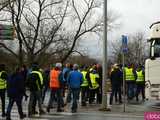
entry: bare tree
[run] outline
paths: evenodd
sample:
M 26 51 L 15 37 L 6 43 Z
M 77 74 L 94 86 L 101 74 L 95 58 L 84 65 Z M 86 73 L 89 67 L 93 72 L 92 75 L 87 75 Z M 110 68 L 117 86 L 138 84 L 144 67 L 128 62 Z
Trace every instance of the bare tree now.
M 85 34 L 91 32 L 95 32 L 99 30 L 101 25 L 101 20 L 94 20 L 94 23 L 92 20 L 97 8 L 98 8 L 97 0 L 81 0 L 81 2 L 78 2 L 74 0 L 66 0 L 68 1 L 58 0 L 53 1 L 51 0 L 18 0 L 12 3 L 11 0 L 9 0 L 10 4 L 9 5 L 9 9 L 5 9 L 5 12 L 11 12 L 11 19 L 12 23 L 15 27 L 17 35 L 17 38 L 19 42 L 19 53 L 17 54 L 14 50 L 9 48 L 5 42 L 0 42 L 1 46 L 11 53 L 15 55 L 16 59 L 17 56 L 21 65 L 24 61 L 24 57 L 27 56 L 27 60 L 31 63 L 35 60 L 43 59 L 42 54 L 49 52 L 50 56 L 55 55 L 58 53 L 63 53 L 59 57 L 61 58 L 63 63 L 67 59 L 70 54 L 75 51 L 76 42 Z M 85 9 L 78 7 L 78 3 L 84 2 L 83 3 Z M 70 26 L 76 25 L 67 30 L 66 23 Z M 69 20 L 74 20 L 70 23 Z
M 29 0 L 31 1 L 23 0 L 18 0 L 13 3 L 10 2 L 10 6 L 8 10 L 5 10 L 10 12 L 12 17 L 11 16 L 12 23 L 15 27 L 17 35 L 17 38 L 19 42 L 19 53 L 18 55 L 20 64 L 24 63 L 23 62 L 23 54 L 26 53 L 29 62 L 32 63 L 39 55 L 50 47 L 53 42 L 55 46 L 61 41 L 64 41 L 61 38 L 60 32 L 58 32 L 62 29 L 61 27 L 66 16 L 68 5 L 68 1 L 62 2 L 62 0 L 53 1 L 51 0 Z M 11 53 L 16 55 L 16 53 L 12 50 L 5 45 L 7 44 L 1 43 L 1 46 L 5 48 Z
M 75 22 L 75 26 L 73 34 L 71 35 L 72 43 L 70 48 L 66 53 L 64 57 L 62 58 L 62 62 L 64 62 L 72 52 L 73 52 L 77 42 L 82 36 L 88 33 L 95 32 L 99 31 L 99 29 L 102 25 L 102 20 L 101 18 L 96 20 L 93 16 L 96 9 L 99 7 L 96 0 L 83 0 L 79 1 L 75 0 L 70 0 L 72 1 L 71 6 L 72 4 L 72 9 L 71 9 L 73 13 L 72 12 L 74 20 L 73 22 Z M 80 3 L 83 4 L 84 8 L 81 9 L 78 7 Z
M 1 0 L 0 3 L 0 11 L 7 7 L 8 6 L 10 2 L 14 2 L 16 0 L 10 0 L 12 1 L 6 0 Z
M 41 63 L 45 62 L 49 59 L 54 57 L 56 59 L 60 59 L 62 63 L 75 51 L 79 52 L 76 48 L 77 42 L 81 40 L 86 35 L 91 35 L 90 33 L 96 34 L 102 30 L 103 22 L 102 15 L 97 14 L 97 11 L 101 11 L 101 2 L 97 0 L 65 0 L 67 1 L 61 0 L 17 0 L 13 2 L 9 0 L 9 6 L 2 10 L 8 14 L 7 18 L 10 18 L 10 21 L 15 27 L 17 39 L 18 42 L 15 44 L 19 46 L 16 48 L 11 47 L 7 42 L 0 42 L 0 46 L 2 47 L 17 58 L 20 64 L 26 61 L 30 64 L 36 60 L 40 61 Z M 113 22 L 113 20 L 108 20 Z

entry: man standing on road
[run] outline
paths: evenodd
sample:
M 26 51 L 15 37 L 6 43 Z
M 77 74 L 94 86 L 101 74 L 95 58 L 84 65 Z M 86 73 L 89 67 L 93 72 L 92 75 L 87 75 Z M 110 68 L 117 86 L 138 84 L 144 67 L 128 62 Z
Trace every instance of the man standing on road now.
M 36 63 L 35 62 L 32 66 L 32 72 L 29 74 L 28 79 L 28 86 L 30 90 L 30 96 L 28 108 L 28 116 L 31 117 L 34 112 L 32 106 L 33 108 L 33 104 L 35 106 L 37 105 L 33 103 L 37 103 L 35 102 L 38 101 L 39 113 L 39 114 L 43 114 L 45 113 L 44 110 L 43 110 L 41 105 L 42 101 L 41 91 L 43 87 L 43 78 L 42 74 L 39 70 L 38 64 Z
M 55 69 L 54 67 L 50 72 L 50 83 L 49 83 L 51 91 L 50 97 L 47 109 L 47 112 L 50 112 L 50 109 L 52 105 L 53 101 L 56 101 L 55 98 L 56 100 L 55 95 L 57 98 L 57 105 L 58 103 L 57 108 L 57 112 L 61 112 L 63 111 L 62 108 L 63 99 L 62 96 L 62 90 L 61 92 L 62 88 L 61 87 L 63 79 L 63 76 L 61 71 L 62 65 L 61 63 L 56 63 Z
M 77 112 L 78 104 L 77 106 L 77 101 L 79 98 L 80 87 L 83 81 L 83 79 L 82 81 L 83 77 L 82 73 L 78 71 L 78 66 L 79 65 L 75 64 L 73 66 L 73 71 L 70 72 L 68 77 L 67 82 L 71 91 L 71 95 L 73 96 L 73 101 L 72 106 L 71 110 L 72 108 L 72 113 L 73 113 Z
M 101 97 L 100 94 L 100 87 L 99 83 L 100 83 L 99 75 L 96 70 L 96 66 L 95 68 L 94 66 L 89 74 L 89 77 L 86 78 L 89 78 L 89 82 L 90 80 L 89 84 L 90 82 L 89 87 L 90 91 L 89 96 L 89 104 L 92 104 L 93 103 L 95 99 L 95 94 L 96 96 L 96 103 L 98 103 L 98 99 Z
M 139 101 L 139 98 L 138 98 L 141 91 L 142 95 L 142 99 L 144 102 L 145 98 L 145 74 L 143 70 L 142 71 L 142 66 L 139 66 L 136 72 L 137 72 L 137 76 L 136 85 L 137 89 L 136 90 L 136 101 Z
M 111 75 L 110 79 L 111 79 L 112 92 L 110 98 L 110 105 L 112 105 L 113 101 L 113 97 L 117 92 L 119 96 L 119 103 L 122 103 L 121 88 L 121 87 L 123 80 L 123 74 L 120 70 L 117 64 L 114 64 L 113 66 L 113 70 L 111 71 Z
M 11 112 L 14 102 L 16 102 L 18 108 L 19 116 L 20 114 L 20 119 L 22 119 L 26 117 L 27 116 L 23 113 L 22 108 L 22 101 L 23 97 L 25 94 L 25 84 L 23 76 L 23 74 L 21 74 L 21 70 L 18 66 L 15 71 L 11 76 L 10 79 L 7 80 L 7 91 L 9 99 L 9 102 L 7 110 L 7 115 L 6 120 L 11 120 Z
M 6 116 L 5 109 L 5 96 L 6 86 L 7 76 L 8 78 L 7 74 L 5 70 L 5 65 L 4 64 L 0 64 L 0 94 L 2 106 L 2 117 L 5 117 Z
M 102 76 L 103 70 L 102 69 L 102 65 L 98 64 L 96 65 L 98 76 L 99 74 L 99 82 L 100 88 L 99 89 L 100 93 L 99 91 L 99 97 L 97 102 L 99 103 L 97 104 L 101 104 L 102 102 Z
M 136 70 L 135 72 L 134 68 L 132 64 L 129 64 L 128 67 L 125 67 L 125 74 L 124 72 L 125 76 L 126 83 L 127 89 L 127 94 L 128 100 L 132 100 L 135 94 L 134 89 L 135 89 L 135 85 L 137 77 Z
M 48 66 L 44 71 L 44 87 L 42 91 L 42 104 L 43 104 L 45 99 L 46 93 L 49 87 L 49 78 L 50 68 Z
M 81 85 L 81 104 L 82 106 L 86 106 L 87 97 L 89 96 L 87 96 L 89 88 L 88 81 L 86 77 L 87 73 L 87 67 L 85 66 L 84 65 L 81 72 L 83 75 L 83 83 Z
M 66 63 L 65 67 L 64 67 L 62 72 L 63 74 L 63 79 L 64 83 L 63 88 L 63 97 L 65 97 L 65 91 L 67 90 L 64 90 L 68 87 L 67 84 L 67 79 L 69 74 L 71 70 L 71 66 L 73 66 L 69 63 Z M 70 103 L 71 99 L 71 94 L 70 89 L 68 89 L 67 94 L 67 95 L 64 105 L 67 105 L 67 103 Z

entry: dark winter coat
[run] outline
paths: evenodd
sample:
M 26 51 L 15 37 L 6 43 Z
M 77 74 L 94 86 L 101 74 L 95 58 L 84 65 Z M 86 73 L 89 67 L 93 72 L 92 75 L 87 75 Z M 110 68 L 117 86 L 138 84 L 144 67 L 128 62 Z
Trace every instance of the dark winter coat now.
M 123 74 L 120 70 L 119 68 L 115 68 L 111 73 L 111 79 L 110 77 L 111 81 L 111 85 L 113 86 L 114 85 L 121 85 L 123 81 Z
M 15 98 L 21 96 L 23 96 L 25 92 L 25 82 L 21 73 L 19 72 L 12 74 L 7 81 L 7 89 L 8 97 L 12 97 Z

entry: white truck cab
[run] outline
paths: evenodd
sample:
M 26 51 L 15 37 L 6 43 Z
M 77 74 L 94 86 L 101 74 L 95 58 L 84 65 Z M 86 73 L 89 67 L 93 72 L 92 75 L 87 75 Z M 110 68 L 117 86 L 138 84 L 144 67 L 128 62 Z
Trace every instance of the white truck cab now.
M 160 20 L 159 22 L 153 23 L 150 27 L 151 31 L 149 40 L 150 44 L 150 58 L 148 58 L 145 62 L 145 75 L 146 87 L 145 91 L 146 95 L 146 99 L 153 99 L 160 100 Z

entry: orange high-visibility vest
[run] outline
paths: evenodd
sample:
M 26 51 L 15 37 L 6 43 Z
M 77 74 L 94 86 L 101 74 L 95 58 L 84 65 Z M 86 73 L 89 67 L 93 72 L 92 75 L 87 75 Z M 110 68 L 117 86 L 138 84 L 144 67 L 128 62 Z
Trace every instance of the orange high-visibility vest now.
M 50 75 L 50 88 L 60 88 L 60 83 L 58 78 L 60 73 L 60 71 L 58 70 L 51 70 Z

